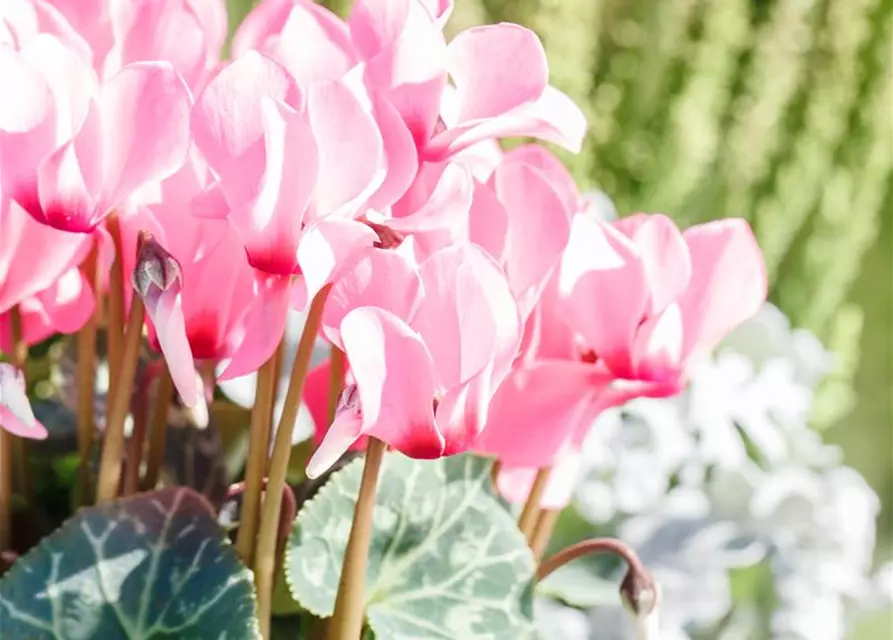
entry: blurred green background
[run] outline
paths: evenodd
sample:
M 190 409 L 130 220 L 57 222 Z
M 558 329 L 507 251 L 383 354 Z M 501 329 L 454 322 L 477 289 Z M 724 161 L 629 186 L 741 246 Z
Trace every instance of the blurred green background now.
M 583 188 L 598 187 L 613 198 L 621 214 L 637 211 L 668 212 L 684 225 L 729 215 L 749 218 L 765 252 L 771 279 L 771 299 L 789 315 L 793 325 L 810 329 L 840 357 L 838 371 L 823 385 L 814 416 L 815 427 L 844 447 L 847 461 L 865 475 L 884 500 L 880 555 L 893 556 L 893 226 L 893 92 L 893 0 L 458 0 L 448 30 L 454 32 L 473 24 L 508 20 L 537 30 L 549 56 L 553 83 L 574 98 L 586 113 L 591 127 L 582 155 L 564 157 Z M 233 26 L 250 7 L 250 0 L 229 0 Z M 322 3 L 344 16 L 351 0 L 329 0 Z

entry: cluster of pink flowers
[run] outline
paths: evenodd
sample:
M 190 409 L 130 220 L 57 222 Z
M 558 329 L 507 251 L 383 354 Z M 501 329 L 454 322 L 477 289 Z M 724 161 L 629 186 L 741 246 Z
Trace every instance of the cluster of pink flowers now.
M 224 363 L 223 380 L 255 371 L 272 356 L 283 334 L 288 308 L 305 309 L 318 295 L 326 295 L 321 334 L 347 356 L 346 388 L 332 426 L 322 420 L 328 365 L 310 373 L 306 399 L 319 418 L 321 441 L 307 471 L 316 476 L 369 435 L 412 457 L 434 458 L 470 450 L 498 457 L 509 496 L 536 467 L 570 468 L 583 436 L 598 412 L 636 397 L 676 394 L 685 383 L 688 367 L 763 303 L 766 284 L 761 254 L 745 221 L 723 220 L 680 231 L 664 215 L 634 215 L 609 225 L 589 213 L 571 177 L 549 151 L 533 143 L 502 153 L 499 139 L 525 136 L 579 151 L 587 127 L 581 111 L 549 82 L 545 53 L 535 33 L 512 23 L 470 28 L 448 42 L 443 33 L 453 0 L 357 0 L 346 22 L 308 0 L 263 0 L 234 34 L 231 61 L 220 61 L 228 24 L 223 0 L 4 0 L 0 6 L 0 83 L 11 91 L 0 103 L 0 349 L 9 350 L 10 309 L 19 308 L 24 339 L 30 344 L 79 329 L 93 313 L 95 293 L 82 264 L 95 251 L 103 288 L 116 252 L 147 306 L 150 342 L 163 353 L 184 403 L 199 401 L 195 359 Z M 163 276 L 141 281 L 136 257 L 138 232 L 148 230 L 173 260 Z M 546 501 L 566 500 L 561 473 L 555 475 Z

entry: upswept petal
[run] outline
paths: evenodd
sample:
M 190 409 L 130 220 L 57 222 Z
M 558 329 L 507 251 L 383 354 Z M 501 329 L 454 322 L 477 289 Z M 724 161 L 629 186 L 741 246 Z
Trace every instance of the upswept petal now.
M 190 145 L 189 121 L 192 99 L 189 90 L 180 75 L 167 62 L 141 62 L 126 66 L 105 84 L 100 105 L 102 134 L 103 196 L 100 208 L 103 214 L 118 206 L 130 195 L 145 184 L 160 181 L 176 172 L 185 163 Z
M 353 310 L 344 319 L 341 325 L 341 333 L 345 349 L 358 390 L 362 415 L 362 433 L 378 438 L 410 457 L 424 459 L 440 457 L 445 442 L 435 426 L 433 403 L 436 391 L 433 364 L 428 350 L 419 335 L 404 322 L 387 311 L 366 307 Z
M 323 287 L 337 279 L 345 268 L 349 268 L 365 248 L 371 247 L 377 238 L 374 232 L 366 225 L 353 220 L 335 220 L 322 220 L 304 231 L 298 251 L 298 260 L 303 276 L 302 283 L 306 290 L 305 303 L 309 303 Z M 303 310 L 304 305 L 294 305 L 299 310 Z
M 518 25 L 502 23 L 467 29 L 456 36 L 448 46 L 448 69 L 457 89 L 458 107 L 458 124 L 495 118 L 520 106 L 537 101 L 548 85 L 548 66 L 544 49 L 535 33 Z
M 493 359 L 487 365 L 470 379 L 457 386 L 448 389 L 438 404 L 435 413 L 438 431 L 442 434 L 444 441 L 443 456 L 454 455 L 469 450 L 485 425 L 493 392 Z
M 578 106 L 565 94 L 551 86 L 547 86 L 537 101 L 523 105 L 498 117 L 462 123 L 438 133 L 424 149 L 423 156 L 426 160 L 437 161 L 455 154 L 475 144 L 489 139 L 522 136 L 535 138 L 556 144 L 574 153 L 580 152 L 587 127 L 585 116 Z
M 242 376 L 255 371 L 272 355 L 282 338 L 285 328 L 290 300 L 292 277 L 273 275 L 255 270 L 255 287 L 254 298 L 245 321 L 245 335 L 241 343 L 232 355 L 218 379 L 223 381 Z
M 637 214 L 614 221 L 612 225 L 633 241 L 643 262 L 650 293 L 650 316 L 659 314 L 687 288 L 690 279 L 692 266 L 688 248 L 682 235 L 676 226 L 667 216 L 660 214 Z
M 314 189 L 320 170 L 317 144 L 309 123 L 304 114 L 296 112 L 285 104 L 263 96 L 261 100 L 264 134 L 264 168 L 257 190 L 242 206 L 231 210 L 230 219 L 239 231 L 252 266 L 266 272 L 286 276 L 298 271 L 298 248 L 305 222 L 304 214 L 314 195 Z
M 383 153 L 382 159 L 386 173 L 384 180 L 377 190 L 369 199 L 368 206 L 378 210 L 385 210 L 400 199 L 411 186 L 419 170 L 418 155 L 411 133 L 404 123 L 398 111 L 382 97 L 373 94 L 372 98 L 374 114 L 382 137 Z
M 475 451 L 487 455 L 494 455 L 508 466 L 545 467 L 552 465 L 556 456 L 572 433 L 575 425 L 573 419 L 592 398 L 610 383 L 610 376 L 598 374 L 590 364 L 567 360 L 542 360 L 516 366 L 495 393 L 491 403 L 486 425 L 474 445 Z
M 12 365 L 8 363 L 0 363 L 0 427 L 17 436 L 32 439 L 45 439 L 48 435 L 46 429 L 35 418 L 26 394 L 24 374 Z
M 505 264 L 510 250 L 509 233 L 510 220 L 508 211 L 492 188 L 486 184 L 475 181 L 473 199 L 468 216 L 468 240 L 484 249 L 500 264 Z
M 359 57 L 354 49 L 346 24 L 327 9 L 314 3 L 294 2 L 281 28 L 276 34 L 272 34 L 258 48 L 284 65 L 302 87 L 308 87 L 315 83 L 336 80 L 342 77 L 359 62 Z
M 330 215 L 355 200 L 364 201 L 377 190 L 384 178 L 382 138 L 375 120 L 345 83 L 339 80 L 314 85 L 308 92 L 307 109 L 319 150 L 319 173 L 316 185 L 315 202 L 315 213 L 318 218 L 310 218 L 308 222 Z
M 688 288 L 678 299 L 685 334 L 683 356 L 687 360 L 700 357 L 708 353 L 734 328 L 757 312 L 765 300 L 767 292 L 767 281 L 765 265 L 761 251 L 747 222 L 742 219 L 724 219 L 695 226 L 686 230 L 683 235 L 691 256 L 692 276 Z
M 519 162 L 534 167 L 549 180 L 552 186 L 560 196 L 567 211 L 574 214 L 582 210 L 585 205 L 579 192 L 576 182 L 562 162 L 552 153 L 542 146 L 537 144 L 525 144 L 514 148 L 506 153 L 504 157 L 504 162 Z
M 363 420 L 355 414 L 348 412 L 338 413 L 332 424 L 326 429 L 325 433 L 307 464 L 306 473 L 308 478 L 315 479 L 332 467 L 347 451 L 356 446 L 363 436 Z
M 506 162 L 498 167 L 491 178 L 491 182 L 509 217 L 508 236 L 508 250 L 504 264 L 507 276 L 513 293 L 519 301 L 528 290 L 534 290 L 534 296 L 525 300 L 527 306 L 521 313 L 526 317 L 551 271 L 557 264 L 569 240 L 572 211 L 566 209 L 563 201 L 548 179 L 533 166 L 516 162 Z
M 340 324 L 344 317 L 353 309 L 363 307 L 374 307 L 382 309 L 405 321 L 409 321 L 421 294 L 421 279 L 413 262 L 406 256 L 399 252 L 383 249 L 371 248 L 364 251 L 361 258 L 352 266 L 341 274 L 329 292 L 323 315 L 323 329 L 327 338 L 337 346 L 341 347 Z
M 208 84 L 198 97 L 191 116 L 191 131 L 197 146 L 221 180 L 221 185 L 231 206 L 236 207 L 242 206 L 256 194 L 266 166 L 263 97 L 295 107 L 300 112 L 303 108 L 303 97 L 293 79 L 283 67 L 270 58 L 254 51 L 250 51 L 223 68 Z
M 277 36 L 282 30 L 291 11 L 297 4 L 304 5 L 311 4 L 310 0 L 266 0 L 258 2 L 240 23 L 233 37 L 231 48 L 233 60 L 237 60 L 250 51 L 255 50 L 261 51 L 268 40 Z
M 587 346 L 606 362 L 613 372 L 620 377 L 633 377 L 630 355 L 636 331 L 645 314 L 648 301 L 648 287 L 643 264 L 631 241 L 611 226 L 584 215 L 576 215 L 573 221 L 570 240 L 562 260 L 559 287 L 563 307 L 568 315 L 568 321 L 575 331 L 582 335 Z

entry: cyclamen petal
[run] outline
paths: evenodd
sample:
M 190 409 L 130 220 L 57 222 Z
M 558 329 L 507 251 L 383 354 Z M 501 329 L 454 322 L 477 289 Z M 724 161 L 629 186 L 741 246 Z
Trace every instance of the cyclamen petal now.
M 23 373 L 11 364 L 0 362 L 0 428 L 20 437 L 32 439 L 45 439 L 48 435 L 46 429 L 35 418 L 26 394 L 25 381 Z
M 136 266 L 133 272 L 133 287 L 143 300 L 148 315 L 152 322 L 160 348 L 165 357 L 173 381 L 185 405 L 189 407 L 197 406 L 200 399 L 192 351 L 187 336 L 181 296 L 182 278 L 180 267 L 174 257 L 156 242 L 150 235 L 142 240 Z

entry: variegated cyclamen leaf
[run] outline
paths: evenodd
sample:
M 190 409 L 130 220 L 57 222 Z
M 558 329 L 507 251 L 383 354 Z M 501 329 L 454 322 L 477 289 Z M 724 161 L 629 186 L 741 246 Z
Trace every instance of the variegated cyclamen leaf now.
M 469 455 L 430 461 L 411 460 L 397 453 L 387 453 L 383 462 L 376 498 L 366 586 L 366 609 L 369 626 L 379 640 L 442 639 L 521 640 L 532 637 L 532 582 L 535 566 L 530 552 L 512 517 L 489 491 L 491 462 Z M 331 616 L 364 462 L 358 459 L 336 474 L 300 512 L 288 544 L 286 571 L 292 594 L 303 607 L 321 616 Z
M 259 638 L 251 573 L 243 566 L 221 530 L 207 500 L 189 488 L 175 487 L 138 495 L 101 506 L 83 509 L 14 565 L 0 581 L 0 638 L 79 640 L 94 638 L 105 640 L 194 639 L 242 640 Z

